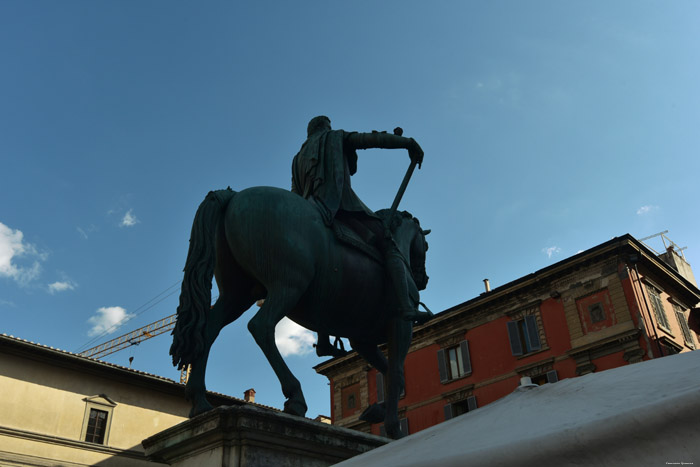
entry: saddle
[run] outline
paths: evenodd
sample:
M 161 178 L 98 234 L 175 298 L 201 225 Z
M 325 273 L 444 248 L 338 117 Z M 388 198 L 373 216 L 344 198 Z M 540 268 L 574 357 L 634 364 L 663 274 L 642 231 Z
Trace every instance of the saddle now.
M 337 239 L 341 242 L 365 254 L 377 262 L 381 265 L 384 265 L 385 261 L 383 256 L 379 249 L 363 240 L 354 230 L 340 220 L 339 219 L 335 219 L 330 227 Z

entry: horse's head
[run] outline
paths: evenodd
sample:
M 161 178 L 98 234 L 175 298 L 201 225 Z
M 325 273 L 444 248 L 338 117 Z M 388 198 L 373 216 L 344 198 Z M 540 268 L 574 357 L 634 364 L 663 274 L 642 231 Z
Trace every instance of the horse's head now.
M 429 246 L 426 237 L 431 231 L 421 229 L 420 224 L 418 219 L 414 217 L 413 220 L 416 228 L 411 242 L 410 253 L 410 263 L 413 277 L 416 285 L 419 291 L 426 288 L 429 278 L 426 272 L 426 253 Z
M 425 237 L 430 233 L 430 230 L 423 230 L 420 226 L 419 220 L 406 211 L 402 211 L 395 214 L 391 227 L 393 233 L 393 237 L 396 242 L 399 249 L 404 255 L 406 259 L 410 264 L 411 273 L 418 290 L 425 290 L 429 278 L 426 272 L 425 261 L 426 263 L 426 253 L 428 249 L 428 244 Z M 381 210 L 376 213 L 384 218 L 388 215 L 389 210 Z

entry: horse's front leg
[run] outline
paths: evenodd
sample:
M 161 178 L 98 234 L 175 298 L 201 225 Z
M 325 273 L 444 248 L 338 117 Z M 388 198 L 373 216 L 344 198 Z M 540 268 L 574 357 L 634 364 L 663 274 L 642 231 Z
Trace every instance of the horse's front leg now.
M 378 371 L 386 377 L 388 369 L 388 362 L 384 355 L 379 349 L 376 343 L 360 340 L 351 339 L 350 342 L 352 348 Z M 383 423 L 386 417 L 385 402 L 373 404 L 363 411 L 359 418 L 364 421 L 371 423 Z
M 409 433 L 402 433 L 398 417 L 398 403 L 400 395 L 404 388 L 405 383 L 404 376 L 404 365 L 406 356 L 410 347 L 412 335 L 412 322 L 400 319 L 394 319 L 390 326 L 388 344 L 389 362 L 389 366 L 387 374 L 387 387 L 385 429 L 387 436 L 394 439 L 400 439 Z
M 293 375 L 284 361 L 276 345 L 274 334 L 276 325 L 292 308 L 296 304 L 301 293 L 291 288 L 287 288 L 279 291 L 269 290 L 264 303 L 260 309 L 248 324 L 248 328 L 257 343 L 262 350 L 278 378 L 281 384 L 283 393 L 287 400 L 284 405 L 284 412 L 300 416 L 305 416 L 307 407 L 299 381 Z

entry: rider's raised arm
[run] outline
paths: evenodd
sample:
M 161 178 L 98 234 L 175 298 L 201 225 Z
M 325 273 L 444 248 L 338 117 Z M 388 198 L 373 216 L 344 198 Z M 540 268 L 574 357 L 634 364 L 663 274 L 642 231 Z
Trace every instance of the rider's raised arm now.
M 414 139 L 382 132 L 362 133 L 353 133 L 346 134 L 345 144 L 352 149 L 368 149 L 372 148 L 393 149 L 408 149 L 411 160 L 415 160 L 420 164 L 423 159 L 423 152 L 420 146 Z

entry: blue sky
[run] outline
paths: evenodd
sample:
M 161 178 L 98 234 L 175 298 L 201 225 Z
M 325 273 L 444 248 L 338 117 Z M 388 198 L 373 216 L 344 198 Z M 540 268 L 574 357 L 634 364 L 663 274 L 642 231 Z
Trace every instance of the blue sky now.
M 154 1 L 144 2 L 4 1 L 0 9 L 0 332 L 75 352 L 174 313 L 178 295 L 170 287 L 181 279 L 194 212 L 208 190 L 266 185 L 289 187 L 291 160 L 304 140 L 307 121 L 317 114 L 329 115 L 335 128 L 363 131 L 404 128 L 426 151 L 423 169 L 415 173 L 401 204 L 432 230 L 427 266 L 431 281 L 421 298 L 436 312 L 480 294 L 485 277 L 496 287 L 626 232 L 639 238 L 666 230 L 694 266 L 700 257 L 697 178 L 700 143 L 700 36 L 697 32 L 700 4 L 688 1 L 548 2 L 353 2 L 210 2 Z M 239 397 L 253 386 L 259 402 L 282 408 L 283 398 L 277 380 L 244 326 L 254 309 L 222 332 L 210 357 L 208 388 Z M 353 188 L 372 209 L 389 207 L 409 163 L 406 151 L 362 151 Z M 330 413 L 328 381 L 310 368 L 321 361 L 310 351 L 308 335 L 287 326 L 287 362 L 303 383 L 311 416 Z M 164 335 L 106 358 L 138 369 L 177 379 L 168 355 L 170 336 Z M 102 335 L 118 318 L 136 315 L 118 330 Z M 140 307 L 156 297 L 165 298 L 150 308 Z

